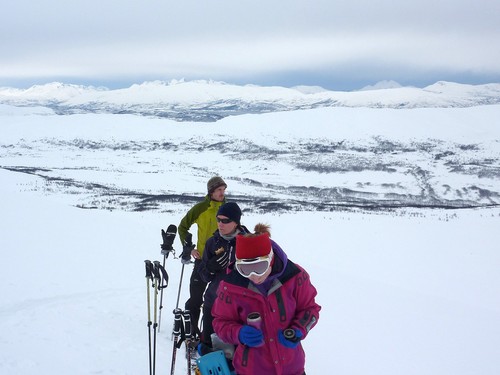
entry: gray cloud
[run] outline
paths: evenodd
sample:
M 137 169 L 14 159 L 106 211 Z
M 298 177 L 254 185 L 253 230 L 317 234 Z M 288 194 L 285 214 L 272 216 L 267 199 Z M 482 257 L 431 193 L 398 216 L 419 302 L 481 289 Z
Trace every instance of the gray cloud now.
M 297 78 L 302 77 L 304 84 L 315 84 L 333 87 L 335 82 L 353 82 L 353 89 L 360 81 L 371 83 L 385 79 L 394 79 L 417 85 L 433 77 L 483 83 L 489 80 L 500 81 L 500 50 L 497 46 L 500 35 L 500 2 L 489 0 L 402 1 L 370 0 L 349 1 L 317 0 L 232 1 L 224 0 L 198 1 L 167 1 L 95 0 L 63 2 L 52 0 L 40 2 L 20 0 L 7 4 L 0 16 L 0 33 L 7 36 L 0 41 L 0 84 L 18 81 L 26 82 L 47 79 L 91 81 L 129 81 L 145 79 L 206 78 L 245 83 L 261 83 L 298 84 Z

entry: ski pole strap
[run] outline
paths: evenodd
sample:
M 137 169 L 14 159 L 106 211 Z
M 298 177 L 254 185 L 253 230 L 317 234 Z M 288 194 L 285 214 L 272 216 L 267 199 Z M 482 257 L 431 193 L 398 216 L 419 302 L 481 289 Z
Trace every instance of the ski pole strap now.
M 180 337 L 177 342 L 176 348 L 179 349 L 182 345 L 185 340 L 185 333 L 184 326 L 185 325 L 181 324 L 180 331 Z
M 165 269 L 160 263 L 159 261 L 154 261 L 154 267 L 158 273 L 159 276 L 160 276 L 161 273 L 161 277 L 159 277 L 157 277 L 162 279 L 161 281 L 161 285 L 159 285 L 159 289 L 163 289 L 167 287 L 168 285 L 169 278 L 168 274 Z
M 153 264 L 152 271 L 154 279 L 159 280 L 161 279 L 160 273 L 157 264 L 159 264 L 159 262 L 158 261 L 154 261 Z

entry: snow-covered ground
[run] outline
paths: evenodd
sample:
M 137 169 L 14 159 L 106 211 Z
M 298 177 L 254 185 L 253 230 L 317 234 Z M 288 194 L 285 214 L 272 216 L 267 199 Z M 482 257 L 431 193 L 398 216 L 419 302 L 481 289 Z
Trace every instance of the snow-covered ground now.
M 334 144 L 339 137 L 352 144 L 378 136 L 403 143 L 416 139 L 441 144 L 474 143 L 483 160 L 490 160 L 488 176 L 455 175 L 447 184 L 483 183 L 493 187 L 498 183 L 499 105 L 454 109 L 323 109 L 231 117 L 215 123 L 192 123 L 123 115 L 92 115 L 57 116 L 47 109 L 0 106 L 0 206 L 2 214 L 0 225 L 0 373 L 21 375 L 84 374 L 144 374 L 148 372 L 148 333 L 144 259 L 160 260 L 161 229 L 178 223 L 192 203 L 187 199 L 176 199 L 139 211 L 125 198 L 116 201 L 110 186 L 122 191 L 146 192 L 152 196 L 164 194 L 194 196 L 203 194 L 207 179 L 219 173 L 228 181 L 228 198 L 254 197 L 259 194 L 279 195 L 270 186 L 337 187 L 353 179 L 381 187 L 389 177 L 410 188 L 412 182 L 403 170 L 388 174 L 371 170 L 321 172 L 292 167 L 280 158 L 261 160 L 256 150 L 245 159 L 235 151 L 210 147 L 219 135 L 279 147 L 281 143 L 301 148 L 305 138 Z M 309 207 L 252 210 L 251 199 L 241 203 L 246 209 L 242 220 L 249 228 L 262 221 L 271 224 L 273 237 L 292 259 L 306 268 L 318 290 L 318 302 L 323 306 L 319 323 L 305 341 L 308 374 L 380 375 L 495 375 L 500 373 L 500 230 L 500 207 L 496 205 L 474 209 L 398 208 L 390 210 L 316 210 Z M 171 282 L 165 291 L 161 330 L 158 336 L 157 374 L 169 372 L 172 344 L 170 335 L 181 268 L 180 260 L 169 257 L 166 266 Z M 449 173 L 445 163 L 432 171 L 437 180 Z M 188 141 L 203 140 L 205 147 L 178 147 Z M 182 301 L 186 301 L 189 269 L 183 280 Z M 176 374 L 185 374 L 185 365 L 180 354 Z M 163 147 L 143 147 L 154 141 L 172 143 Z M 295 189 L 276 200 L 291 201 Z M 178 239 L 173 246 L 180 252 Z M 314 151 L 319 161 L 322 152 Z

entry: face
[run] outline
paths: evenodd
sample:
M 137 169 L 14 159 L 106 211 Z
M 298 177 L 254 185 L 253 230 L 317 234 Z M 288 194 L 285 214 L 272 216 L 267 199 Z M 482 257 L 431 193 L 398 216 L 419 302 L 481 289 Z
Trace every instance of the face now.
M 214 190 L 214 191 L 211 195 L 211 199 L 215 201 L 221 202 L 224 200 L 226 187 L 223 185 Z
M 255 284 L 260 284 L 264 282 L 272 272 L 272 264 L 274 253 L 271 251 L 270 255 L 257 258 L 245 260 L 236 260 L 236 269 L 242 276 L 246 277 L 250 280 Z
M 220 234 L 224 235 L 228 235 L 232 233 L 236 230 L 237 224 L 236 222 L 232 221 L 225 223 L 218 220 L 224 220 L 222 221 L 230 220 L 230 219 L 223 215 L 217 215 L 218 222 L 217 223 L 219 231 Z
M 257 276 L 252 274 L 249 278 L 253 283 L 258 285 L 259 284 L 263 283 L 268 277 L 270 274 L 272 270 L 272 269 L 270 266 L 267 271 L 262 275 L 261 276 Z

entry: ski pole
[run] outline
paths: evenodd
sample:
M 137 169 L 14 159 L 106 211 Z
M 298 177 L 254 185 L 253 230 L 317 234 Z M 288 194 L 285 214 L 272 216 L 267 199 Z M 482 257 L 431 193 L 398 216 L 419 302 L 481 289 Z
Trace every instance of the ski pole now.
M 154 268 L 159 272 L 161 279 L 160 278 L 161 281 L 159 285 L 158 284 L 158 289 L 161 290 L 160 304 L 159 311 L 158 328 L 158 332 L 160 332 L 161 315 L 161 311 L 163 307 L 162 304 L 163 289 L 165 289 L 168 285 L 169 278 L 164 266 L 161 265 L 159 261 L 154 261 L 153 264 L 154 264 Z
M 147 289 L 147 299 L 148 321 L 148 330 L 149 352 L 149 371 L 150 375 L 152 375 L 152 367 L 151 338 L 151 326 L 152 322 L 151 322 L 150 299 L 150 280 L 152 280 L 152 265 L 151 261 L 147 260 L 145 260 L 146 279 Z
M 182 310 L 178 308 L 177 308 L 173 311 L 174 315 L 174 325 L 173 330 L 174 342 L 172 355 L 171 368 L 171 375 L 174 375 L 175 371 L 176 354 L 178 341 L 179 337 L 181 333 L 182 314 Z
M 188 233 L 186 237 L 185 241 L 183 245 L 183 255 L 181 256 L 185 257 L 184 256 L 185 249 L 187 249 L 190 257 L 190 253 L 191 251 L 194 247 L 192 244 L 192 234 Z M 176 306 L 176 310 L 179 306 L 179 303 L 182 284 L 184 269 L 185 264 L 186 263 L 182 262 L 182 266 L 180 278 L 179 283 L 177 299 Z
M 182 264 L 181 274 L 180 277 L 178 291 L 177 299 L 176 304 L 176 309 L 178 309 L 179 305 L 181 290 L 183 277 L 184 269 L 185 264 Z
M 163 240 L 163 244 L 161 246 L 161 253 L 163 256 L 163 269 L 165 269 L 166 264 L 166 260 L 171 251 L 173 252 L 175 258 L 175 251 L 172 246 L 177 232 L 177 228 L 174 224 L 170 224 L 165 232 L 162 228 L 161 232 Z M 161 289 L 160 300 L 159 315 L 158 328 L 158 332 L 160 332 L 161 319 L 161 315 L 163 306 L 163 288 Z
M 172 355 L 171 370 L 171 375 L 174 375 L 175 370 L 176 354 L 177 350 L 181 345 L 184 338 L 180 340 L 179 339 L 182 330 L 183 332 L 184 330 L 183 337 L 185 337 L 185 328 L 182 323 L 184 312 L 179 308 L 179 304 L 182 287 L 183 276 L 184 272 L 185 264 L 183 261 L 180 276 L 177 297 L 176 306 L 173 312 L 174 314 L 174 326 L 172 332 L 172 338 L 174 342 Z M 188 233 L 186 240 L 183 247 L 183 257 L 184 255 L 184 251 L 187 249 L 190 255 L 190 250 L 186 246 L 187 244 L 191 244 L 192 235 Z M 189 324 L 189 333 L 191 336 L 191 321 L 189 312 L 188 310 L 187 316 Z M 190 360 L 189 358 L 188 365 L 188 375 L 191 371 Z M 185 314 L 183 318 L 187 318 Z M 188 348 L 186 345 L 186 351 Z
M 155 268 L 156 263 L 153 263 L 152 272 L 153 272 L 154 280 L 154 312 L 153 335 L 153 373 L 151 374 L 155 375 L 156 357 L 156 340 L 157 318 L 157 310 L 158 290 L 159 284 L 161 279 L 159 270 L 156 266 Z
M 159 317 L 158 328 L 158 332 L 160 332 L 161 321 L 161 317 L 163 306 L 163 287 L 161 290 L 160 298 Z M 163 260 L 163 267 L 165 270 L 166 260 L 167 256 L 168 258 L 168 252 L 166 256 L 164 253 Z

